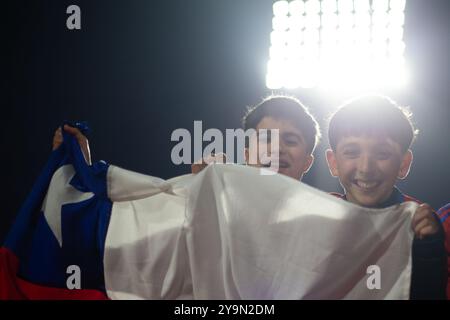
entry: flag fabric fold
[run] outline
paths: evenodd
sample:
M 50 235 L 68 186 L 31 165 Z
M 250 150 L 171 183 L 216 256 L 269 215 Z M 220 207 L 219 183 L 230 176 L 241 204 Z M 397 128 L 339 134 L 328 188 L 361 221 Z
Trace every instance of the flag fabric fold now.
M 115 299 L 409 299 L 411 272 L 411 248 L 413 236 L 409 223 L 418 204 L 411 202 L 384 209 L 370 209 L 356 206 L 287 177 L 261 175 L 258 169 L 234 165 L 210 165 L 198 175 L 183 176 L 155 184 L 152 196 L 119 202 L 114 202 L 105 247 L 105 281 L 108 297 Z M 370 277 L 373 267 L 380 269 L 381 285 L 380 289 L 369 289 Z M 115 168 L 110 176 L 112 183 L 118 183 L 125 174 L 120 168 Z M 131 181 L 127 181 L 129 194 L 136 194 Z

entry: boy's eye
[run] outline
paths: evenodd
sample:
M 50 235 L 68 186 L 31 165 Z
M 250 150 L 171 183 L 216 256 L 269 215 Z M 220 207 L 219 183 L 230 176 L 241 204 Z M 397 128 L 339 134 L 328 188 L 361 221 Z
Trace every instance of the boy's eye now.
M 346 157 L 350 158 L 354 158 L 358 157 L 359 153 L 359 151 L 355 149 L 346 149 L 343 151 L 343 155 Z
M 287 145 L 291 145 L 292 146 L 297 145 L 298 142 L 297 139 L 290 137 L 289 138 L 285 138 L 284 140 Z
M 381 151 L 377 153 L 377 158 L 380 160 L 385 160 L 390 158 L 391 157 L 391 153 L 387 151 Z
M 287 133 L 282 136 L 282 138 L 285 144 L 289 146 L 294 146 L 298 145 L 301 139 L 301 138 L 296 135 L 291 133 Z

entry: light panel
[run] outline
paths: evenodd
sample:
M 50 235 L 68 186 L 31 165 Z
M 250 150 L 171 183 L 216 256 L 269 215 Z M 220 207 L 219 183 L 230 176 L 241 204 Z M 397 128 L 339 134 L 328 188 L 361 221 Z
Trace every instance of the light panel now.
M 404 58 L 405 44 L 403 40 L 406 0 L 298 0 L 286 1 L 274 1 L 273 8 L 272 31 L 270 38 L 269 61 L 267 65 L 266 84 L 269 89 L 304 87 L 313 87 L 318 85 L 361 86 L 365 83 L 370 87 L 379 84 L 403 84 L 407 76 Z

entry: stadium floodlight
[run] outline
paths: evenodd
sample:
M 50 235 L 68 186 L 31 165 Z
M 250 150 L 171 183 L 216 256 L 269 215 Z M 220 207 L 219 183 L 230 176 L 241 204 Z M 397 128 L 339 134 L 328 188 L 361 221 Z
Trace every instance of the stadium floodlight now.
M 368 13 L 370 10 L 370 1 L 368 0 L 356 0 L 358 1 L 354 1 L 354 8 L 355 12 L 360 13 Z
M 336 0 L 322 0 L 321 3 L 321 11 L 323 14 L 330 13 L 336 13 L 337 9 L 337 4 Z
M 276 1 L 273 5 L 273 10 L 274 16 L 287 16 L 289 12 L 289 2 L 284 0 L 282 1 Z
M 369 89 L 387 84 L 404 84 L 407 78 L 404 58 L 405 44 L 403 40 L 406 0 L 283 0 L 274 2 L 271 39 L 270 56 L 267 66 L 266 85 L 270 89 L 304 87 L 312 87 L 316 85 L 343 86 L 362 86 L 367 83 Z
M 307 15 L 311 15 L 318 14 L 320 11 L 320 1 L 318 0 L 307 0 L 305 3 L 305 12 Z
M 389 6 L 390 4 L 390 11 L 397 12 L 403 12 L 405 8 L 406 0 L 391 0 Z
M 292 16 L 298 16 L 303 15 L 305 11 L 304 2 L 303 0 L 294 0 L 289 2 L 289 14 Z

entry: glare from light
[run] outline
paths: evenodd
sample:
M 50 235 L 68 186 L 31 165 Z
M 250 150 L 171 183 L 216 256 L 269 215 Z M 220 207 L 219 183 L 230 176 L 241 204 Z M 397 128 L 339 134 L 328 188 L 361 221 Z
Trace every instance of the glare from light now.
M 393 11 L 400 12 L 404 11 L 406 2 L 406 0 L 391 0 L 390 3 L 390 10 Z
M 290 16 L 288 21 L 290 31 L 291 30 L 302 30 L 305 26 L 305 24 L 306 20 L 304 16 Z
M 288 29 L 289 27 L 289 18 L 286 16 L 275 16 L 272 20 L 272 26 L 274 31 L 284 31 Z
M 323 47 L 328 45 L 335 44 L 337 40 L 338 36 L 338 33 L 336 28 L 325 28 L 321 30 L 321 42 Z
M 354 2 L 354 6 L 355 12 L 359 13 L 359 12 L 363 13 L 367 13 L 370 9 L 370 4 L 369 0 L 357 0 L 355 1 Z
M 376 12 L 387 12 L 389 8 L 389 0 L 373 0 L 372 3 L 372 10 L 374 10 Z
M 390 25 L 396 25 L 400 26 L 404 25 L 405 17 L 403 12 L 389 12 L 388 19 L 389 26 Z
M 304 87 L 308 89 L 317 85 L 324 88 L 363 90 L 375 89 L 387 86 L 400 86 L 406 84 L 409 78 L 404 57 L 405 45 L 403 40 L 405 16 L 404 12 L 405 4 L 403 0 L 294 0 L 290 1 L 276 1 L 273 6 L 274 14 L 272 22 L 273 28 L 270 38 L 269 60 L 267 64 L 266 86 L 271 89 Z
M 345 13 L 349 13 L 353 11 L 353 0 L 339 0 L 338 3 L 338 10 L 339 14 Z
M 321 23 L 320 16 L 316 14 L 311 14 L 306 17 L 306 21 L 305 26 L 306 28 L 317 29 L 319 28 Z
M 302 41 L 303 36 L 303 32 L 299 30 L 294 30 L 296 29 L 292 30 L 291 30 L 286 33 L 286 38 L 288 46 L 288 47 L 293 45 L 294 47 L 296 44 L 300 44 Z
M 385 12 L 380 11 L 378 12 L 374 12 L 372 15 L 372 25 L 376 27 L 382 27 L 387 26 L 387 25 L 389 21 L 389 15 Z
M 345 26 L 340 26 L 338 30 L 338 42 L 342 44 L 348 45 L 354 41 L 354 30 L 351 26 L 347 26 L 343 25 Z
M 371 50 L 373 59 L 379 61 L 383 61 L 386 59 L 387 53 L 387 42 L 385 41 L 375 41 L 373 42 L 372 43 L 372 48 Z
M 318 44 L 320 37 L 319 31 L 316 29 L 307 29 L 306 31 L 305 29 L 303 40 L 304 38 L 304 43 L 308 45 L 308 47 L 313 47 L 318 46 Z
M 392 26 L 394 27 L 389 27 L 387 30 L 388 38 L 392 41 L 398 41 L 402 40 L 403 36 L 403 31 L 404 33 L 403 27 L 399 26 Z
M 372 29 L 372 39 L 375 41 L 383 41 L 387 40 L 389 36 L 388 33 L 388 29 L 385 27 L 381 25 L 382 26 L 374 26 Z
M 322 13 L 334 13 L 337 11 L 336 0 L 322 0 L 321 5 L 321 9 Z
M 317 0 L 307 0 L 305 3 L 305 11 L 307 15 L 311 15 L 318 14 L 320 11 L 320 2 Z
M 290 45 L 287 47 L 286 54 L 286 59 L 289 60 L 295 60 L 303 57 L 305 53 L 305 51 L 304 47 L 300 44 L 295 44 L 297 45 Z
M 289 10 L 289 6 L 288 1 L 276 1 L 273 5 L 273 10 L 274 16 L 284 16 L 288 15 Z
M 402 41 L 393 41 L 388 43 L 388 52 L 390 56 L 395 57 L 403 57 L 404 52 L 406 47 L 404 42 Z
M 366 27 L 370 25 L 371 24 L 371 20 L 369 12 L 356 12 L 354 16 L 354 20 L 355 26 L 360 27 Z
M 354 17 L 352 13 L 343 13 L 339 14 L 339 27 L 346 29 L 351 28 L 354 24 Z
M 284 46 L 286 43 L 286 32 L 278 31 L 273 31 L 271 34 L 271 44 L 274 46 Z
M 322 14 L 322 18 L 321 22 L 322 28 L 326 29 L 329 28 L 336 28 L 338 25 L 338 15 L 333 13 L 324 13 L 326 14 Z
M 365 27 L 363 26 L 361 27 L 355 27 L 353 33 L 354 31 L 354 38 L 357 43 L 367 43 L 370 38 L 371 32 L 369 27 Z
M 271 60 L 282 60 L 284 59 L 286 54 L 286 49 L 285 51 L 284 47 L 278 46 L 271 46 L 269 50 L 269 55 Z
M 302 0 L 294 0 L 289 2 L 289 11 L 290 15 L 294 16 L 303 15 L 305 11 L 304 5 L 304 1 Z

